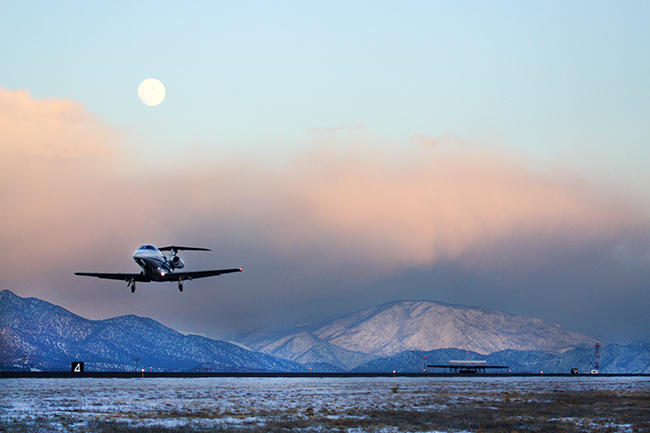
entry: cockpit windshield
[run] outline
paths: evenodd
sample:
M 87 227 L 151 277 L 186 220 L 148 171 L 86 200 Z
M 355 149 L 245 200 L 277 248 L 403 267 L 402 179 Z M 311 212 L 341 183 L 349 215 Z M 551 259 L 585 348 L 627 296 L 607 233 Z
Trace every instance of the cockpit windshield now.
M 144 245 L 140 247 L 139 250 L 155 250 L 156 248 L 154 246 L 150 245 Z

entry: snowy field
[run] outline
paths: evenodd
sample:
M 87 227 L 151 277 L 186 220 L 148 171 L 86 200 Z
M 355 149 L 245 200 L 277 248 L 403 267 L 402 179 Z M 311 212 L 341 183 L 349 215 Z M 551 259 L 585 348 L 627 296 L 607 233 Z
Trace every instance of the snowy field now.
M 86 431 L 90 432 L 277 431 L 344 431 L 348 432 L 447 431 L 475 432 L 480 431 L 650 431 L 650 378 L 646 377 L 534 377 L 492 378 L 488 377 L 346 378 L 188 378 L 100 379 L 83 378 L 69 379 L 0 379 L 0 432 Z

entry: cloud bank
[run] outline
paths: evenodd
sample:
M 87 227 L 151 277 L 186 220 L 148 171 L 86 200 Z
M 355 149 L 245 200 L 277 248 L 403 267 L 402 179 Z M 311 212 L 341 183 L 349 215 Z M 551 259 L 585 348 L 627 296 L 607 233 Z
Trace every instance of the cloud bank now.
M 393 142 L 365 133 L 363 127 L 314 129 L 295 156 L 282 162 L 267 155 L 205 151 L 168 164 L 135 163 L 124 136 L 85 109 L 81 104 L 65 99 L 34 99 L 28 92 L 0 89 L 1 181 L 3 186 L 0 238 L 6 255 L 0 266 L 2 288 L 28 292 L 37 282 L 52 291 L 82 291 L 88 282 L 71 277 L 73 271 L 134 271 L 129 254 L 142 243 L 196 243 L 213 248 L 234 249 L 232 266 L 242 266 L 256 278 L 239 280 L 249 288 L 229 297 L 228 313 L 222 311 L 221 318 L 247 317 L 242 311 L 261 312 L 269 302 L 280 311 L 290 295 L 305 318 L 313 311 L 347 301 L 378 283 L 413 269 L 434 268 L 442 264 L 461 264 L 463 269 L 501 272 L 510 265 L 532 269 L 528 276 L 551 275 L 556 271 L 545 267 L 567 252 L 616 258 L 645 257 L 649 219 L 640 207 L 610 186 L 585 181 L 566 169 L 537 169 L 522 158 L 447 136 L 436 139 L 419 134 L 403 142 Z M 195 317 L 217 327 L 226 325 L 214 319 L 214 313 L 196 308 Z M 387 291 L 387 297 L 399 298 L 400 293 Z M 626 254 L 632 242 L 635 254 Z M 271 312 L 262 316 L 273 321 Z M 432 298 L 429 290 L 420 295 Z M 96 269 L 98 262 L 108 268 Z

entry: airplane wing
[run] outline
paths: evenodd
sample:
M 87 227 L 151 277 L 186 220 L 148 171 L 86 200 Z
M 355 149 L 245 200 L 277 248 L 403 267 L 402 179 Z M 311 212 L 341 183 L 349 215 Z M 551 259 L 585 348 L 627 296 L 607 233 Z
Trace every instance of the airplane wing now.
M 233 268 L 231 269 L 210 270 L 202 271 L 178 272 L 169 273 L 164 276 L 157 276 L 153 279 L 140 273 L 136 274 L 116 273 L 90 273 L 76 272 L 75 275 L 82 276 L 88 276 L 106 279 L 141 282 L 163 281 L 170 281 L 189 280 L 202 278 L 237 272 L 241 272 L 242 268 Z
M 87 276 L 96 277 L 102 279 L 107 279 L 129 281 L 146 282 L 150 282 L 151 279 L 139 273 L 135 274 L 119 273 L 90 273 L 76 272 L 75 275 L 82 276 Z
M 180 272 L 176 272 L 170 273 L 166 275 L 162 279 L 162 281 L 170 281 L 189 280 L 208 277 L 224 274 L 237 272 L 241 272 L 243 270 L 240 268 L 231 268 L 233 269 L 210 270 L 200 271 Z

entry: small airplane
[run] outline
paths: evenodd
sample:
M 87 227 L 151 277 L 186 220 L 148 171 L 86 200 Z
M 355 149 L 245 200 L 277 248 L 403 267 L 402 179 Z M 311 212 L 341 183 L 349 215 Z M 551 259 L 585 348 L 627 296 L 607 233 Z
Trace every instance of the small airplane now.
M 76 272 L 75 275 L 82 276 L 90 276 L 104 279 L 123 280 L 127 282 L 133 294 L 136 288 L 136 282 L 178 282 L 179 291 L 183 292 L 183 281 L 214 276 L 230 273 L 241 272 L 241 268 L 184 272 L 173 272 L 177 269 L 182 269 L 185 265 L 183 261 L 177 254 L 178 251 L 211 251 L 210 249 L 193 247 L 171 246 L 157 248 L 152 245 L 143 245 L 134 252 L 133 257 L 135 261 L 143 270 L 139 273 L 90 273 Z M 168 258 L 161 251 L 171 251 Z

